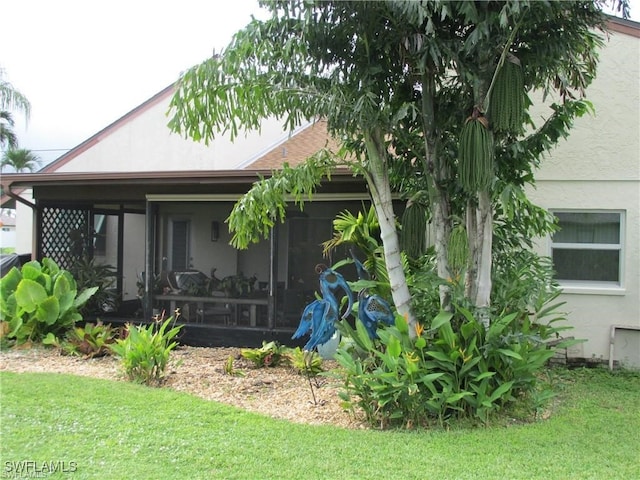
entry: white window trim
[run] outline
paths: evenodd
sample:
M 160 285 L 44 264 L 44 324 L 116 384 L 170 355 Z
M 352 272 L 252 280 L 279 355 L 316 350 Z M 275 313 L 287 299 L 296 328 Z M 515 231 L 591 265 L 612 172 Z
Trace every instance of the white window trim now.
M 564 280 L 556 279 L 563 293 L 572 294 L 607 295 L 626 295 L 625 280 L 625 246 L 626 224 L 626 210 L 614 209 L 586 209 L 556 208 L 549 211 L 553 214 L 560 213 L 615 213 L 619 215 L 620 223 L 620 240 L 618 244 L 578 243 L 564 243 L 554 244 L 552 236 L 549 236 L 548 251 L 550 258 L 553 258 L 553 249 L 574 249 L 615 250 L 619 251 L 619 282 L 611 282 L 580 280 Z

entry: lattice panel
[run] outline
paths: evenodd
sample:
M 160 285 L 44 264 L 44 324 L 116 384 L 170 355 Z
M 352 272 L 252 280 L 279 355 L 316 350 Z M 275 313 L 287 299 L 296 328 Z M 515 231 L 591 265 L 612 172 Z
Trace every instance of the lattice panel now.
M 61 268 L 70 269 L 76 260 L 89 253 L 90 241 L 89 227 L 90 223 L 90 210 L 52 207 L 43 207 L 41 221 L 41 244 L 40 249 L 41 257 L 48 257 L 53 259 Z

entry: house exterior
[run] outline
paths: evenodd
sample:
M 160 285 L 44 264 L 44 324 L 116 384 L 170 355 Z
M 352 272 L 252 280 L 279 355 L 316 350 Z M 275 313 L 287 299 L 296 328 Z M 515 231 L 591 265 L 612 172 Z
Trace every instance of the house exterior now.
M 0 216 L 0 248 L 3 252 L 14 251 L 16 244 L 16 218 L 13 216 L 7 215 L 3 212 Z
M 532 202 L 556 213 L 562 231 L 536 245 L 538 252 L 552 257 L 563 292 L 561 297 L 573 328 L 571 335 L 588 341 L 572 348 L 568 355 L 579 358 L 619 362 L 640 368 L 640 23 L 611 18 L 610 24 L 611 34 L 601 52 L 597 77 L 587 91 L 587 98 L 594 104 L 595 114 L 577 119 L 567 141 L 563 141 L 543 162 L 536 176 L 536 188 L 527 192 Z
M 301 126 L 296 132 L 284 132 L 278 120 L 268 119 L 260 132 L 251 132 L 234 142 L 222 135 L 206 147 L 168 132 L 166 114 L 173 89 L 171 85 L 35 175 L 15 175 L 5 183 L 17 204 L 19 219 L 34 217 L 34 222 L 18 222 L 17 251 L 33 251 L 37 257 L 58 255 L 64 263 L 70 230 L 82 225 L 84 231 L 79 233 L 96 258 L 119 268 L 118 288 L 124 302 L 138 299 L 141 281 L 147 293 L 153 289 L 152 280 L 143 276 L 143 272 L 187 272 L 195 269 L 218 279 L 233 277 L 253 278 L 259 296 L 249 308 L 234 307 L 249 319 L 246 326 L 264 337 L 269 331 L 289 332 L 298 324 L 301 307 L 312 297 L 317 281 L 313 265 L 324 261 L 319 243 L 331 237 L 331 220 L 340 210 L 360 210 L 370 205 L 365 183 L 348 172 L 337 172 L 302 212 L 292 211 L 285 224 L 274 227 L 270 238 L 242 252 L 231 248 L 224 222 L 237 198 L 257 179 L 286 162 L 295 164 L 325 146 L 335 147 L 322 122 Z M 586 94 L 597 110 L 595 116 L 578 119 L 569 139 L 547 157 L 537 175 L 537 188 L 527 191 L 533 202 L 557 214 L 562 231 L 536 244 L 539 253 L 553 257 L 574 337 L 588 340 L 569 349 L 569 357 L 640 365 L 640 88 L 640 24 L 611 18 L 611 35 L 602 51 L 598 76 Z M 208 305 L 196 305 L 195 321 Z M 149 295 L 145 312 L 156 307 Z M 239 327 L 245 317 L 234 320 Z M 226 305 L 218 313 L 224 317 Z
M 113 265 L 118 272 L 116 288 L 123 304 L 133 305 L 145 319 L 164 309 L 169 314 L 180 306 L 182 319 L 190 324 L 191 344 L 241 343 L 247 347 L 258 339 L 279 338 L 288 340 L 298 324 L 304 304 L 313 299 L 318 280 L 315 265 L 334 261 L 323 256 L 321 243 L 332 237 L 332 219 L 343 210 L 356 212 L 370 205 L 365 183 L 348 171 L 334 171 L 331 183 L 324 183 L 302 213 L 293 205 L 285 223 L 272 229 L 270 238 L 241 251 L 229 246 L 230 236 L 225 222 L 235 202 L 262 176 L 267 177 L 285 162 L 295 165 L 321 149 L 335 147 L 323 121 L 307 124 L 292 132 L 284 132 L 280 122 L 268 118 L 259 132 L 249 132 L 232 143 L 224 134 L 207 145 L 192 142 L 168 131 L 166 114 L 174 89 L 171 85 L 36 174 L 12 176 L 4 191 L 15 201 L 19 218 L 34 218 L 33 222 L 20 222 L 19 251 L 32 251 L 35 258 L 51 257 L 66 269 L 86 254 L 98 262 Z M 196 282 L 221 283 L 224 297 L 203 296 Z M 172 284 L 171 295 L 165 295 L 168 284 Z

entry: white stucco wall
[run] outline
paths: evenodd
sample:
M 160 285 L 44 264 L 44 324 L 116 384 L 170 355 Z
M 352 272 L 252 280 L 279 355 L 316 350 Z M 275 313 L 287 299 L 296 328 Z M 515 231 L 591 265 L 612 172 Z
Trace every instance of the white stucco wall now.
M 527 191 L 533 202 L 548 209 L 609 210 L 621 211 L 624 215 L 623 248 L 623 271 L 620 287 L 594 288 L 582 287 L 565 288 L 561 300 L 566 302 L 565 311 L 569 312 L 569 320 L 574 329 L 568 334 L 588 341 L 570 350 L 570 356 L 608 360 L 610 326 L 617 324 L 640 326 L 640 66 L 640 38 L 613 32 L 601 54 L 597 78 L 587 90 L 587 97 L 594 105 L 597 114 L 577 119 L 569 139 L 563 142 L 545 159 L 536 175 L 537 188 Z M 550 238 L 538 243 L 538 252 L 551 255 Z
M 0 230 L 0 248 L 15 248 L 16 244 L 16 227 L 12 226 L 2 226 Z
M 195 142 L 172 133 L 167 126 L 168 120 L 167 113 L 170 96 L 141 113 L 123 122 L 115 128 L 97 136 L 97 143 L 57 169 L 60 172 L 115 172 L 138 171 L 203 170 L 216 170 L 233 169 L 262 155 L 288 138 L 288 134 L 283 130 L 281 121 L 270 119 L 263 122 L 261 131 L 241 132 L 236 140 L 232 143 L 228 134 L 222 135 L 213 140 L 208 146 L 201 142 Z
M 20 202 L 16 202 L 16 253 L 22 254 L 27 253 L 33 253 L 34 249 L 33 233 L 34 215 L 33 209 L 26 205 Z M 30 202 L 33 203 L 34 201 L 31 188 L 21 193 L 21 197 Z

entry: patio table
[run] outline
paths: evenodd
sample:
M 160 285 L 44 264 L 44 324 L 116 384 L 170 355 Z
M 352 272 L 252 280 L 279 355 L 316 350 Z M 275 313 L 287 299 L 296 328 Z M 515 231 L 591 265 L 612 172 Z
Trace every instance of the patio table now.
M 177 302 L 196 303 L 198 310 L 204 310 L 204 305 L 208 303 L 213 304 L 245 305 L 249 305 L 249 325 L 255 327 L 257 324 L 257 306 L 268 306 L 268 298 L 237 298 L 229 297 L 207 296 L 168 295 L 155 295 L 156 300 L 170 301 L 170 311 L 174 312 L 176 309 Z

